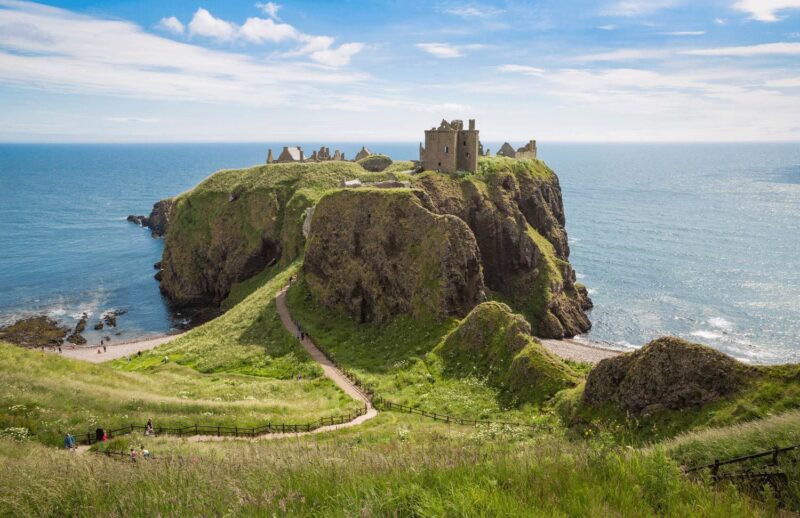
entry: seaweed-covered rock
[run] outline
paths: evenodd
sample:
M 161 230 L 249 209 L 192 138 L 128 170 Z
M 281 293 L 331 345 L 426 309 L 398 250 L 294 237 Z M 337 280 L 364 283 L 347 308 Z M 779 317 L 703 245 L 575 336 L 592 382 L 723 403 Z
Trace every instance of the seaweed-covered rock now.
M 479 252 L 472 233 L 463 221 L 455 216 L 434 214 L 423 207 L 410 190 L 388 190 L 367 189 L 338 191 L 323 197 L 316 206 L 307 245 L 304 268 L 309 287 L 316 300 L 330 308 L 342 308 L 358 321 L 384 323 L 400 314 L 410 314 L 416 317 L 431 316 L 439 318 L 449 315 L 463 316 L 484 298 L 484 291 Z
M 46 316 L 35 316 L 19 320 L 9 325 L 0 327 L 0 340 L 27 347 L 56 346 L 60 345 L 69 331 L 69 328 L 61 326 L 54 320 Z
M 366 170 L 372 172 L 382 172 L 392 164 L 392 160 L 388 156 L 376 154 L 372 154 L 357 161 L 358 164 L 362 166 Z
M 640 350 L 600 361 L 589 373 L 582 399 L 585 404 L 596 405 L 609 403 L 630 413 L 648 415 L 664 410 L 676 410 L 704 405 L 737 392 L 755 370 L 722 353 L 704 345 L 696 344 L 672 337 L 663 337 L 651 342 Z
M 531 334 L 530 324 L 520 315 L 513 313 L 507 305 L 496 302 L 486 302 L 475 307 L 444 340 L 437 350 L 444 362 L 446 375 L 462 377 L 472 375 L 487 379 L 489 383 L 500 391 L 501 397 L 507 404 L 538 403 L 552 397 L 557 391 L 576 385 L 577 376 L 568 365 L 547 351 Z

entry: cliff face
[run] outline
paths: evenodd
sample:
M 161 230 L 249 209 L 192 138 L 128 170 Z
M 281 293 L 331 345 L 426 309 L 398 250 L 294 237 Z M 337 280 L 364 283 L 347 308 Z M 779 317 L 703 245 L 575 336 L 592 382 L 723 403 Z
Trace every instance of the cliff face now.
M 434 212 L 455 215 L 467 223 L 474 234 L 480 249 L 484 276 L 487 287 L 529 319 L 535 335 L 547 338 L 560 338 L 586 332 L 592 326 L 584 312 L 592 306 L 585 290 L 575 284 L 575 274 L 568 260 L 569 249 L 564 224 L 564 211 L 557 177 L 541 162 L 495 158 L 481 160 L 479 174 L 462 178 L 432 173 L 426 173 L 414 178 L 414 187 L 421 190 L 420 197 L 424 205 Z
M 234 283 L 245 280 L 273 263 L 287 264 L 302 254 L 304 244 L 302 227 L 305 210 L 314 205 L 326 190 L 338 186 L 342 179 L 358 178 L 384 180 L 385 176 L 366 173 L 358 164 L 343 162 L 328 162 L 316 164 L 275 164 L 248 169 L 221 171 L 211 176 L 192 190 L 174 198 L 169 213 L 169 225 L 161 265 L 161 291 L 175 304 L 181 306 L 216 306 L 226 297 Z
M 358 321 L 384 323 L 401 314 L 442 317 L 450 315 L 462 316 L 483 299 L 483 285 L 478 248 L 472 233 L 463 221 L 451 215 L 437 215 L 424 208 L 418 199 L 408 190 L 388 190 L 365 189 L 340 191 L 326 196 L 317 204 L 311 225 L 304 265 L 307 282 L 317 301 L 333 309 L 343 309 Z
M 584 311 L 591 305 L 584 288 L 575 284 L 575 274 L 568 261 L 569 249 L 564 228 L 564 215 L 558 178 L 542 162 L 499 158 L 481 158 L 478 173 L 464 176 L 429 173 L 398 178 L 411 183 L 411 189 L 342 191 L 326 197 L 309 218 L 306 213 L 327 193 L 338 190 L 342 180 L 358 179 L 366 183 L 386 180 L 386 173 L 368 173 L 359 164 L 344 162 L 281 164 L 217 173 L 190 191 L 173 199 L 166 213 L 169 224 L 162 263 L 161 290 L 178 305 L 212 306 L 223 300 L 234 283 L 247 279 L 272 263 L 287 264 L 304 253 L 303 223 L 310 234 L 305 262 L 311 289 L 323 304 L 344 308 L 359 320 L 384 321 L 397 313 L 421 314 L 424 307 L 434 315 L 464 315 L 481 300 L 481 292 L 506 303 L 529 319 L 534 335 L 556 339 L 587 331 L 591 325 Z

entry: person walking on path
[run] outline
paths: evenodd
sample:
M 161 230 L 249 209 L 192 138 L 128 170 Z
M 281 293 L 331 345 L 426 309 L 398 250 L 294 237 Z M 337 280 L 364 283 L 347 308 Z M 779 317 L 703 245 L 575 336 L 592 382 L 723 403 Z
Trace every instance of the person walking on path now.
M 146 436 L 150 436 L 154 435 L 154 430 L 152 420 L 152 418 L 149 418 L 146 425 L 144 435 Z
M 136 462 L 137 458 L 137 453 L 135 449 L 135 448 L 132 447 L 130 450 L 130 457 L 131 461 Z
M 69 450 L 71 450 L 75 448 L 75 440 L 73 436 L 69 433 L 66 433 L 64 439 L 64 447 Z
M 146 449 L 144 445 L 141 445 L 140 448 L 141 453 L 142 457 L 144 460 L 148 460 L 150 458 L 150 454 L 149 450 Z

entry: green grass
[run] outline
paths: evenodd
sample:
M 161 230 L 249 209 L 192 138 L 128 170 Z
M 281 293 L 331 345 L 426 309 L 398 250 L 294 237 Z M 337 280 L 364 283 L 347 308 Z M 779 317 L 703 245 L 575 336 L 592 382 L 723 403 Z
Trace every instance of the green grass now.
M 441 356 L 434 350 L 457 324 L 456 320 L 415 319 L 402 315 L 383 326 L 371 324 L 359 324 L 345 315 L 317 305 L 312 300 L 305 281 L 301 280 L 288 291 L 286 301 L 291 313 L 317 343 L 330 352 L 335 359 L 369 385 L 380 395 L 395 403 L 405 404 L 429 411 L 480 419 L 499 418 L 528 422 L 552 422 L 551 416 L 530 405 L 516 406 L 512 409 L 508 408 L 509 403 L 492 384 L 486 374 L 478 373 L 457 377 L 447 374 L 447 367 Z
M 160 426 L 182 426 L 194 423 L 251 426 L 269 421 L 302 423 L 352 411 L 359 406 L 322 375 L 319 367 L 284 329 L 276 313 L 274 296 L 297 267 L 293 266 L 280 272 L 271 272 L 261 280 L 265 283 L 225 315 L 191 331 L 186 335 L 129 361 L 121 359 L 108 364 L 96 365 L 3 344 L 0 348 L 0 430 L 22 428 L 46 443 L 57 444 L 64 431 L 94 430 L 97 425 L 110 429 L 131 423 L 143 424 L 150 416 Z
M 158 516 L 516 516 L 720 516 L 767 516 L 771 513 L 729 488 L 719 491 L 684 478 L 675 463 L 661 452 L 644 453 L 607 449 L 596 443 L 572 444 L 556 438 L 530 437 L 518 431 L 449 427 L 393 415 L 381 415 L 367 429 L 345 430 L 328 435 L 294 440 L 195 444 L 161 439 L 146 443 L 158 460 L 134 463 L 86 454 L 77 455 L 28 443 L 0 440 L 0 457 L 5 461 L 0 474 L 0 516 L 126 516 L 146 514 Z

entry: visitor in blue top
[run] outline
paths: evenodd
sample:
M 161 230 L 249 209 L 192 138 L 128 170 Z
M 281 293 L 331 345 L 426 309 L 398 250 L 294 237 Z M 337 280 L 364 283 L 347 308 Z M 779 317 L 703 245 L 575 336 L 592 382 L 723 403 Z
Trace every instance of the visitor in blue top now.
M 75 448 L 75 440 L 73 436 L 69 433 L 66 433 L 65 437 L 64 438 L 64 447 L 67 449 L 71 449 Z

